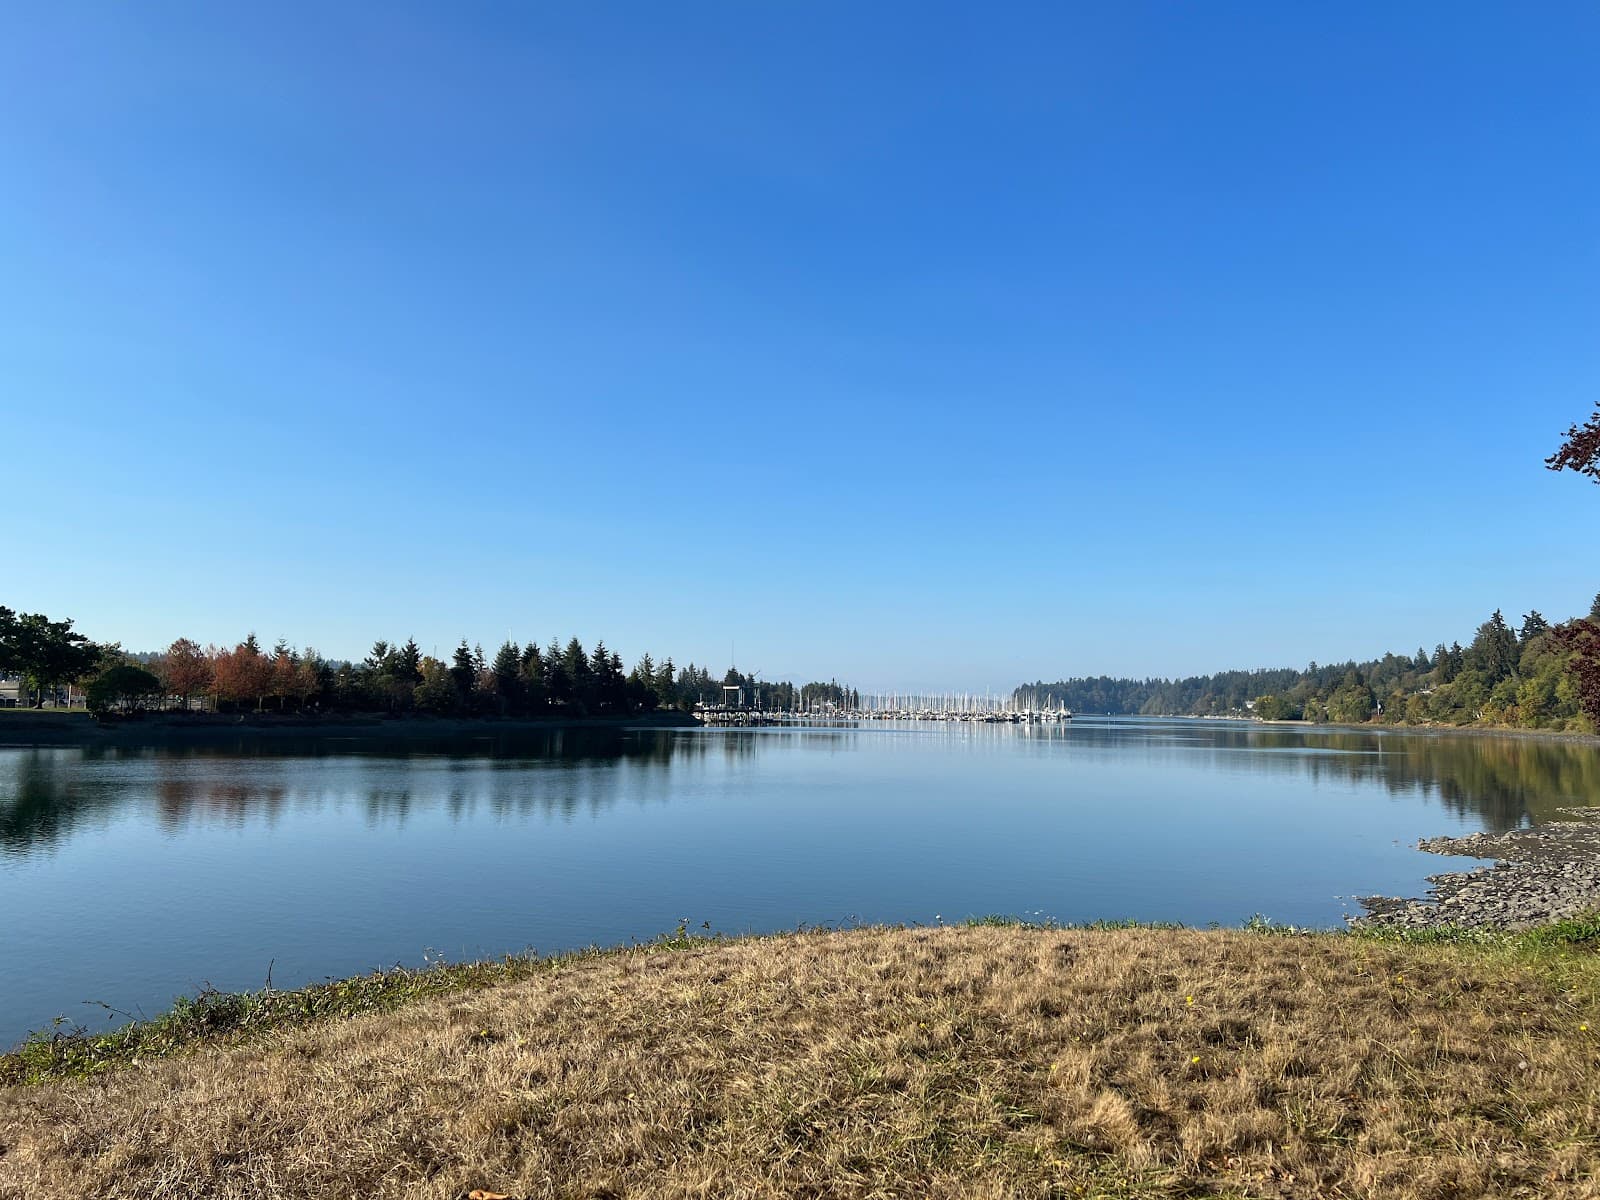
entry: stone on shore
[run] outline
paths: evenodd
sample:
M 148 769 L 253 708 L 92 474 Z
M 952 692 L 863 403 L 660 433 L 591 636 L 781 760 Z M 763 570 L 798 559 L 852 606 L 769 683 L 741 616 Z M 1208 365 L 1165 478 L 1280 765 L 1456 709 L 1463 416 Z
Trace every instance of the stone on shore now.
M 1526 928 L 1600 909 L 1600 807 L 1567 810 L 1573 819 L 1498 834 L 1476 833 L 1461 837 L 1437 837 L 1420 840 L 1417 848 L 1434 853 L 1494 859 L 1492 865 L 1430 876 L 1432 886 L 1429 898 L 1362 897 L 1365 915 L 1350 920 L 1357 927 L 1425 928 L 1446 926 L 1513 930 Z

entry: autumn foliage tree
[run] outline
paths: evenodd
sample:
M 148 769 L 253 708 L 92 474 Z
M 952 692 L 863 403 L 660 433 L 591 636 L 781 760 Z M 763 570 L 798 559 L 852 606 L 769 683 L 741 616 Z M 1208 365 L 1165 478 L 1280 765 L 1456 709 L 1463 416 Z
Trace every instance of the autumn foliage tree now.
M 1569 469 L 1600 483 L 1600 404 L 1597 404 L 1596 411 L 1585 424 L 1572 426 L 1567 432 L 1566 439 L 1556 453 L 1545 459 L 1548 468 L 1557 471 Z
M 179 698 L 181 707 L 187 709 L 193 697 L 205 694 L 211 687 L 213 676 L 211 659 L 198 644 L 188 638 L 178 638 L 169 647 L 160 660 L 157 673 L 168 694 Z
M 299 658 L 284 641 L 280 640 L 275 647 L 271 658 L 269 693 L 276 698 L 279 711 L 284 709 L 287 698 L 299 693 Z
M 259 712 L 273 687 L 273 661 L 263 654 L 253 634 L 231 651 L 220 651 L 215 654 L 212 663 L 216 691 L 219 699 L 235 703 L 254 702 Z
M 1550 636 L 1556 645 L 1571 654 L 1565 669 L 1576 685 L 1578 706 L 1596 727 L 1600 729 L 1600 621 L 1589 619 L 1577 619 L 1557 627 Z

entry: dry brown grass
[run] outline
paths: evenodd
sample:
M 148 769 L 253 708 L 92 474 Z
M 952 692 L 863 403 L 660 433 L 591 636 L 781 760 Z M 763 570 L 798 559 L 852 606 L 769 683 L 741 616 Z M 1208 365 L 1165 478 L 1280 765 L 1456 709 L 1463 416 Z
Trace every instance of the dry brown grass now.
M 820 933 L 726 943 L 679 953 L 624 952 L 574 963 L 524 981 L 112 1072 L 92 1080 L 0 1089 L 0 1195 L 7 1197 L 461 1197 L 474 1187 L 527 1197 L 1333 1195 L 1359 1197 L 1594 1196 L 1600 1109 L 1600 1044 L 1588 989 L 1563 990 L 1554 969 L 1464 948 L 1386 944 L 1342 936 L 1272 937 L 1236 932 L 1072 931 L 981 928 Z

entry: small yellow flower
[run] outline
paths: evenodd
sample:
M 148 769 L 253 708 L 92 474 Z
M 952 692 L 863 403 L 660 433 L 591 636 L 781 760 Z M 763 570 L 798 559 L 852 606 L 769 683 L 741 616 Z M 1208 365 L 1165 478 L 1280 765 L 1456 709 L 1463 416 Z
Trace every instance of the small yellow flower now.
M 1192 995 L 1188 995 L 1190 996 L 1186 996 L 1186 1004 L 1192 1006 L 1194 1002 L 1194 999 Z
M 1193 1056 L 1191 1059 L 1191 1063 L 1197 1064 L 1201 1061 L 1199 1056 Z
M 1588 1031 L 1588 1025 L 1585 1023 L 1579 1026 L 1580 1031 Z

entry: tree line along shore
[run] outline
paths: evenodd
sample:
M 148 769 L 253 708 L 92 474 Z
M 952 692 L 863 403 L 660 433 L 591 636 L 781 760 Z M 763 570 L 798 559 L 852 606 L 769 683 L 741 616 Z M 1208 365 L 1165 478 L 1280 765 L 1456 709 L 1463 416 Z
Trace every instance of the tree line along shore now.
M 1079 678 L 1025 685 L 1015 693 L 1023 706 L 1048 709 L 1062 705 L 1079 712 L 1158 715 L 1251 716 L 1264 720 L 1301 720 L 1314 723 L 1485 726 L 1591 733 L 1600 727 L 1600 599 L 1598 595 L 1588 614 L 1553 625 L 1537 611 L 1528 612 L 1515 630 L 1498 610 L 1479 627 L 1468 645 L 1439 643 L 1431 654 L 1421 647 L 1412 655 L 1388 653 L 1373 661 L 1310 665 L 1305 669 L 1235 671 L 1178 679 Z
M 15 703 L 40 707 L 80 691 L 84 706 L 101 714 L 170 713 L 428 716 L 438 718 L 595 718 L 673 711 L 691 713 L 699 704 L 718 704 L 728 689 L 748 704 L 770 710 L 859 709 L 860 691 L 836 681 L 766 682 L 731 667 L 719 677 L 693 662 L 682 668 L 646 653 L 628 670 L 602 640 L 587 650 L 577 637 L 544 646 L 507 641 L 491 656 L 462 640 L 448 662 L 423 653 L 414 638 L 401 643 L 378 640 L 362 661 L 332 659 L 281 640 L 268 649 L 252 634 L 232 647 L 206 646 L 182 637 L 160 652 L 128 652 L 117 643 L 97 644 L 73 628 L 73 622 L 0 608 L 0 681 L 9 678 Z M 1218 716 L 1344 724 L 1483 726 L 1591 734 L 1600 728 L 1600 600 L 1598 595 L 1588 615 L 1553 624 L 1533 610 L 1514 629 L 1497 609 L 1470 640 L 1359 662 L 1226 672 L 1178 679 L 1074 678 L 1021 685 L 1011 695 L 1018 708 L 1113 714 Z
M 132 652 L 115 643 L 97 643 L 73 628 L 74 622 L 0 608 L 0 676 L 13 679 L 17 704 L 36 707 L 73 702 L 69 691 L 80 690 L 84 706 L 99 713 L 372 714 L 465 718 L 618 717 L 668 710 L 691 712 L 698 703 L 718 703 L 727 687 L 781 711 L 859 702 L 837 682 L 764 681 L 731 667 L 719 677 L 692 662 L 683 668 L 645 653 L 629 671 L 602 639 L 588 650 L 576 636 L 544 646 L 507 641 L 492 655 L 462 639 L 447 662 L 423 653 L 414 638 L 403 643 L 378 640 L 362 661 L 337 660 L 281 640 L 269 649 L 252 633 L 233 647 L 204 646 L 182 637 L 160 652 Z

